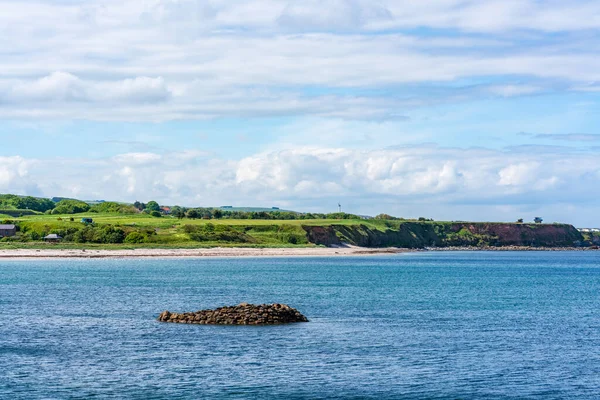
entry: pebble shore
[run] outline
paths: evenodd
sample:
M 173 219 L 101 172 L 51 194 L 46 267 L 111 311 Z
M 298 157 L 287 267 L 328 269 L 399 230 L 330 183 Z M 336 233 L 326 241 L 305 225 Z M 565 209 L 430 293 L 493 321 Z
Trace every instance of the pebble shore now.
M 523 246 L 513 246 L 491 247 L 486 247 L 455 246 L 451 247 L 429 247 L 422 250 L 425 251 L 436 251 L 440 252 L 449 251 L 591 251 L 598 250 L 598 246 L 588 247 L 545 247 Z

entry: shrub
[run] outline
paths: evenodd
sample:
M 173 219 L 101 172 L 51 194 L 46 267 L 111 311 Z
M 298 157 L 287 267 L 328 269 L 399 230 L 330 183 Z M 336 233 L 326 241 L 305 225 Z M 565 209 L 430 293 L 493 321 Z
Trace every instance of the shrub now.
M 189 236 L 192 240 L 201 242 L 208 241 L 217 241 L 241 243 L 252 242 L 254 239 L 242 232 L 236 230 L 229 226 L 223 225 L 216 225 L 209 223 L 209 224 L 196 226 L 192 225 L 186 225 L 182 228 Z
M 72 214 L 81 213 L 89 211 L 90 207 L 87 203 L 77 200 L 62 200 L 57 203 L 56 207 L 52 210 L 52 214 Z
M 122 243 L 125 239 L 125 232 L 121 229 L 110 226 L 100 227 L 86 226 L 72 235 L 72 240 L 78 243 L 102 243 L 106 244 L 115 243 Z
M 162 215 L 159 211 L 151 211 L 150 214 L 153 217 L 159 218 L 163 216 Z
M 183 229 L 185 233 L 190 234 L 190 233 L 198 231 L 198 229 L 199 227 L 192 225 L 187 224 L 183 226 Z
M 400 218 L 392 216 L 388 214 L 380 214 L 376 216 L 375 215 L 374 219 L 381 220 L 397 220 Z
M 137 212 L 136 208 L 131 205 L 118 203 L 114 202 L 104 202 L 93 205 L 90 209 L 90 212 L 103 213 L 115 213 L 128 214 L 132 214 Z
M 124 241 L 126 243 L 132 244 L 136 244 L 143 243 L 147 241 L 147 236 L 139 232 L 130 232 L 126 237 Z

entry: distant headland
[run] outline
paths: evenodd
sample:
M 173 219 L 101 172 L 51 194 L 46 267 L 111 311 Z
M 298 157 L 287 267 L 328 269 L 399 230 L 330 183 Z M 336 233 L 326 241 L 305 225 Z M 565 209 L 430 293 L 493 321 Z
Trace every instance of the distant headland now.
M 524 249 L 561 249 L 570 248 L 593 249 L 600 244 L 600 231 L 592 229 L 579 230 L 571 225 L 558 223 L 546 224 L 538 216 L 528 223 L 520 219 L 513 223 L 438 221 L 426 218 L 408 219 L 382 214 L 372 217 L 339 212 L 326 214 L 297 212 L 272 208 L 236 208 L 227 206 L 214 208 L 191 208 L 161 205 L 153 200 L 146 203 L 136 202 L 131 204 L 102 201 L 89 202 L 73 199 L 57 198 L 49 199 L 11 195 L 0 195 L 0 251 L 17 250 L 65 250 L 82 251 L 153 249 L 171 250 L 175 249 L 246 248 L 345 248 L 353 246 L 370 249 Z

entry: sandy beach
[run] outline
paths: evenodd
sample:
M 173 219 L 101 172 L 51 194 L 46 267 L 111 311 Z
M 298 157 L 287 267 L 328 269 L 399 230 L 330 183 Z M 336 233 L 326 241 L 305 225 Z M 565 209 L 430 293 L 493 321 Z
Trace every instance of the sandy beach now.
M 221 248 L 199 249 L 131 249 L 115 250 L 51 249 L 12 249 L 0 250 L 0 259 L 17 258 L 136 258 L 159 257 L 316 257 L 349 256 L 377 255 L 403 253 L 411 250 L 396 248 L 384 248 L 380 249 L 356 247 L 329 248 L 319 247 L 317 248 Z

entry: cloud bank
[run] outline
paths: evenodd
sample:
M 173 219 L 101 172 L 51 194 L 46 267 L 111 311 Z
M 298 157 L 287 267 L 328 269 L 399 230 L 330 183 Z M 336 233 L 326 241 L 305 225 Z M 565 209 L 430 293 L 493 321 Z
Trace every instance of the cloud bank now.
M 242 1 L 202 0 L 100 0 L 57 2 L 0 0 L 0 118 L 70 118 L 125 121 L 153 120 L 158 121 L 231 117 L 278 116 L 308 116 L 378 119 L 393 118 L 404 110 L 430 103 L 433 99 L 414 91 L 414 85 L 426 83 L 446 88 L 445 102 L 468 98 L 523 96 L 555 90 L 590 91 L 600 79 L 600 59 L 592 32 L 600 28 L 600 5 L 593 1 L 559 2 L 555 1 L 433 0 L 420 2 L 339 0 L 325 2 L 261 0 Z M 477 80 L 481 90 L 470 90 L 472 80 Z
M 549 152 L 534 153 L 477 149 L 464 150 L 431 146 L 412 146 L 403 148 L 367 151 L 311 147 L 255 154 L 237 161 L 218 159 L 202 153 L 131 153 L 100 160 L 63 159 L 29 160 L 18 157 L 1 158 L 0 166 L 0 192 L 17 189 L 34 194 L 72 196 L 89 199 L 105 198 L 107 193 L 118 193 L 116 200 L 127 201 L 156 199 L 162 203 L 198 206 L 218 206 L 224 204 L 249 205 L 275 205 L 304 210 L 331 211 L 342 198 L 352 208 L 347 211 L 367 213 L 387 212 L 405 216 L 407 211 L 428 210 L 428 215 L 437 217 L 441 210 L 462 209 L 455 217 L 460 220 L 464 211 L 472 207 L 472 218 L 493 211 L 510 220 L 531 213 L 547 211 L 558 204 L 563 204 L 563 213 L 552 211 L 555 217 L 566 217 L 569 210 L 591 204 L 600 194 L 600 162 L 594 154 L 556 154 Z M 61 171 L 60 178 L 54 173 L 55 169 Z M 89 175 L 100 178 L 91 182 Z
M 461 219 L 513 219 L 539 213 L 548 220 L 576 221 L 593 215 L 593 200 L 597 195 L 599 168 L 594 132 L 600 65 L 597 42 L 600 25 L 600 2 L 588 0 L 431 0 L 423 1 L 377 0 L 292 1 L 288 0 L 0 0 L 0 121 L 7 123 L 3 139 L 21 149 L 0 148 L 0 191 L 52 196 L 59 195 L 93 199 L 150 200 L 187 205 L 270 204 L 302 210 L 329 211 L 342 199 L 348 211 Z M 213 149 L 226 148 L 219 156 L 195 149 Z M 10 126 L 39 126 L 10 132 Z M 25 141 L 44 143 L 36 149 Z M 518 136 L 520 131 L 545 133 Z

